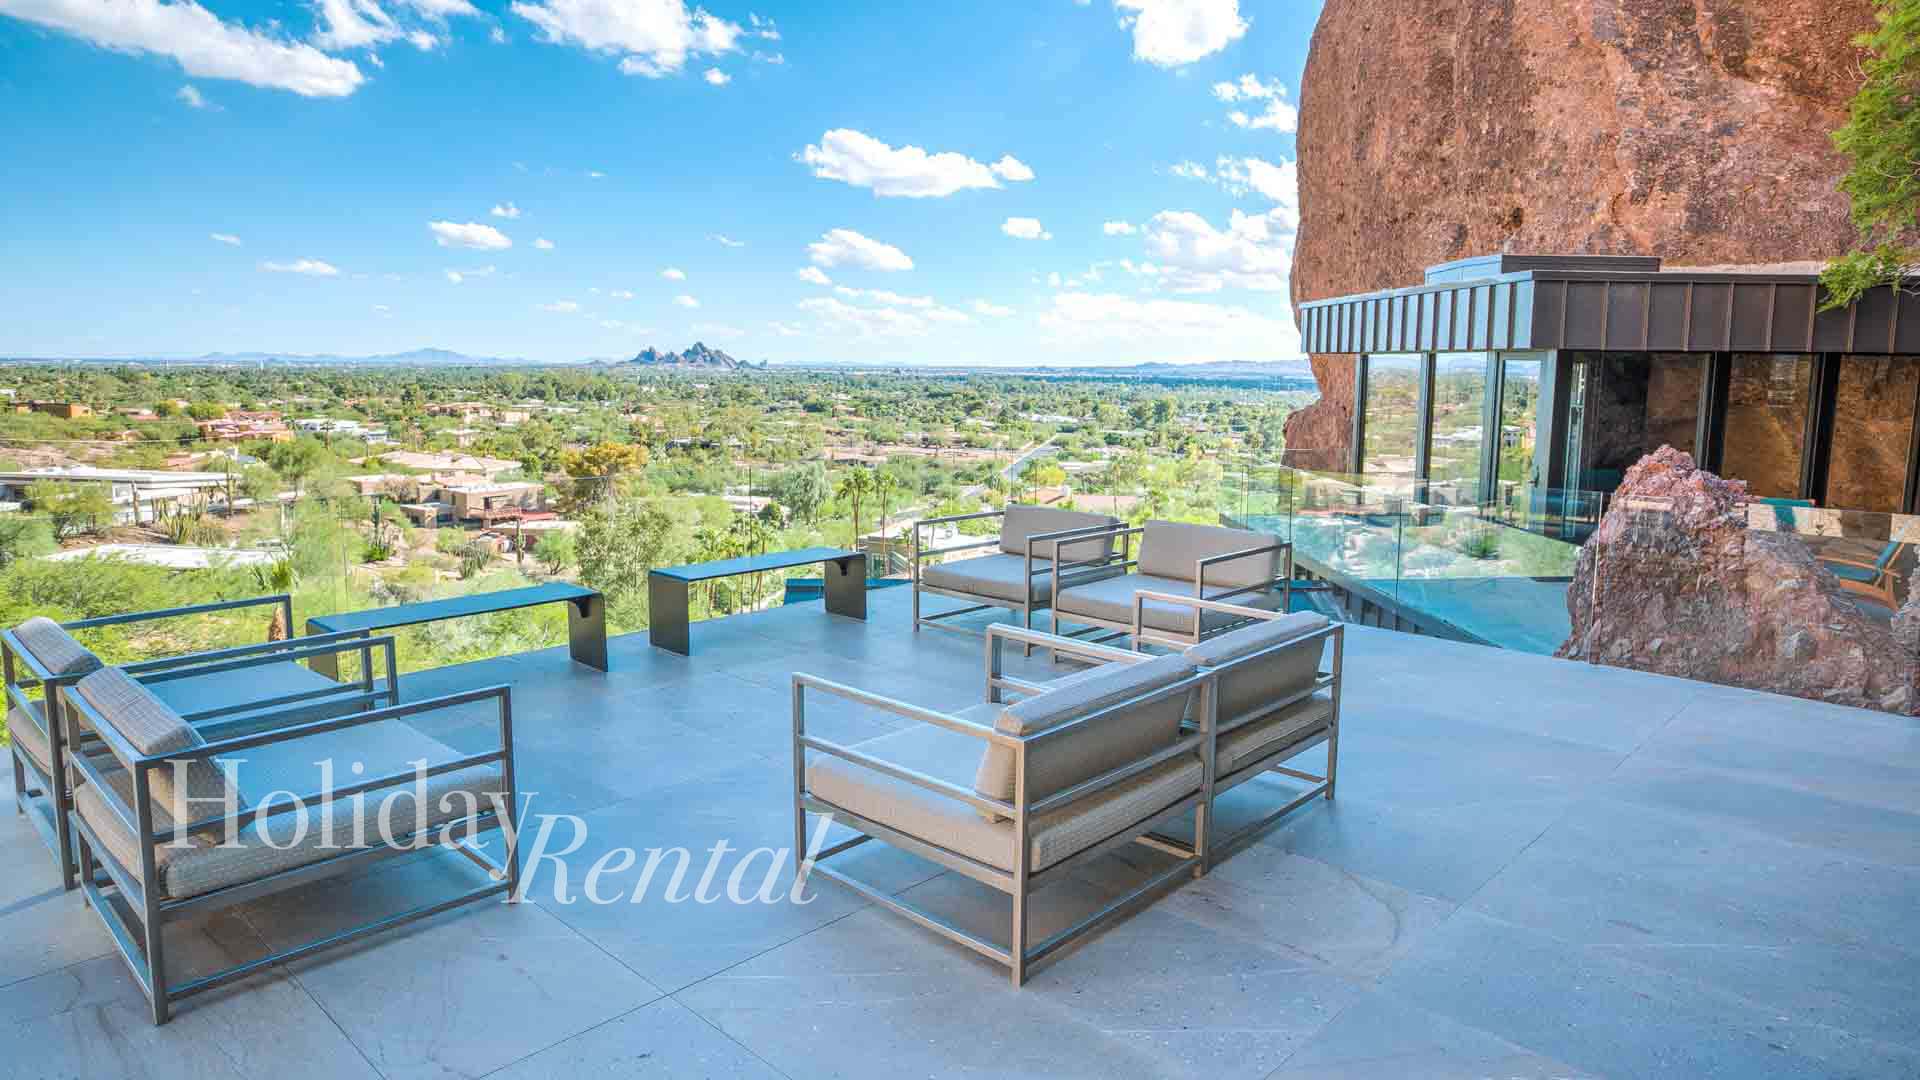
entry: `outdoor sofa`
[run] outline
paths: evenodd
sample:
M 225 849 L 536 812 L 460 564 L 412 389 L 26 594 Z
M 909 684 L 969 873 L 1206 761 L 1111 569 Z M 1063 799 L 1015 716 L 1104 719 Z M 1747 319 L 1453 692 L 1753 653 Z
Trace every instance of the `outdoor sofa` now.
M 1179 651 L 1209 683 L 1205 700 L 1212 713 L 1203 726 L 1214 733 L 1206 784 L 1204 870 L 1239 845 L 1317 797 L 1333 799 L 1336 781 L 1344 652 L 1344 625 L 1317 613 L 1257 609 L 1172 594 L 1141 591 L 1135 594 L 1133 619 L 1137 628 L 1151 606 L 1186 607 L 1235 620 L 1241 626 Z M 1001 701 L 1007 693 L 1032 694 L 1089 675 L 1085 670 L 1040 683 L 1006 675 L 1003 649 L 1008 641 L 1069 652 L 1068 639 L 998 627 L 989 644 L 988 677 L 990 700 Z M 1287 787 L 1288 798 L 1279 806 L 1224 834 L 1218 831 L 1220 816 L 1215 810 L 1218 796 L 1270 772 L 1307 785 Z M 1070 658 L 1094 664 L 1142 664 L 1153 654 L 1120 650 L 1089 652 L 1081 649 Z M 1288 765 L 1289 760 L 1324 744 L 1327 768 L 1323 776 Z M 1201 717 L 1189 718 L 1189 730 L 1201 730 Z
M 1112 516 L 1038 506 L 1012 505 L 1005 508 L 923 520 L 913 526 L 912 566 L 914 626 L 970 632 L 942 621 L 1000 607 L 1020 614 L 1022 626 L 1032 626 L 1032 612 L 1047 607 L 1058 577 L 1108 564 L 1114 553 L 1114 532 L 1122 523 Z M 933 553 L 922 547 L 922 529 L 1000 517 L 998 535 Z M 923 613 L 922 594 L 968 601 L 968 606 L 934 613 Z M 992 547 L 994 552 L 946 562 L 931 561 L 930 555 L 979 550 Z
M 167 1022 L 173 1003 L 264 969 L 502 892 L 516 900 L 519 874 L 511 705 L 508 687 L 496 686 L 318 720 L 296 703 L 280 715 L 286 723 L 256 720 L 252 734 L 208 737 L 122 669 L 107 667 L 58 688 L 73 795 L 70 821 L 79 863 L 79 885 L 148 999 L 155 1025 Z M 169 977 L 164 928 L 174 920 L 265 897 L 390 857 L 450 846 L 485 870 L 486 881 L 456 894 L 182 982 Z M 482 702 L 496 705 L 497 744 L 463 755 L 407 723 L 407 718 Z M 472 844 L 477 835 L 505 828 L 505 852 L 497 859 Z
M 1107 533 L 1121 547 L 1116 558 L 1096 570 L 1067 580 L 1054 579 L 1049 603 L 1052 634 L 1060 636 L 1063 622 L 1084 627 L 1068 636 L 1080 637 L 1107 631 L 1101 641 L 1128 637 L 1134 645 L 1149 642 L 1177 646 L 1191 645 L 1245 622 L 1244 609 L 1286 611 L 1291 604 L 1292 546 L 1269 534 L 1240 529 L 1157 520 Z M 1222 608 L 1176 605 L 1149 600 L 1135 625 L 1135 594 L 1141 591 L 1231 603 Z
M 390 641 L 383 646 L 365 634 L 340 632 L 143 661 L 122 668 L 194 726 L 242 731 L 251 718 L 296 709 L 311 717 L 338 715 L 381 703 L 396 704 L 395 659 Z M 162 620 L 269 605 L 280 607 L 287 626 L 293 626 L 290 597 L 278 595 L 87 619 L 60 624 L 39 616 L 0 633 L 0 653 L 17 813 L 26 813 L 61 865 L 65 889 L 77 888 L 77 869 L 67 823 L 71 802 L 64 766 L 65 743 L 59 690 L 102 668 L 101 659 L 72 636 L 73 631 L 112 626 L 144 625 Z M 341 683 L 311 670 L 302 663 L 343 653 L 359 654 L 359 677 Z
M 1204 679 L 1184 657 L 1172 656 L 1097 669 L 1012 705 L 981 703 L 954 713 L 920 707 L 800 672 L 792 675 L 795 860 L 806 874 L 807 813 L 826 814 L 859 834 L 812 854 L 812 868 L 867 898 L 1008 968 L 1015 987 L 1023 985 L 1031 966 L 1172 882 L 1198 872 L 1204 861 L 1204 812 L 1191 844 L 1156 842 L 1148 835 L 1201 808 L 1204 792 L 1206 731 L 1182 729 L 1188 715 L 1206 715 L 1197 705 Z M 1012 925 L 1005 944 L 975 935 L 893 893 L 827 864 L 833 857 L 876 838 L 1008 894 Z M 1029 902 L 1033 892 L 1111 850 L 1140 840 L 1174 853 L 1175 862 L 1097 912 L 1037 943 L 1029 943 Z M 808 696 L 864 704 L 915 722 L 903 730 L 848 746 L 816 735 L 807 726 Z M 1117 654 L 1121 651 L 1086 642 L 1060 641 L 1058 648 L 1079 655 Z M 991 647 L 1001 631 L 1032 632 L 997 625 L 988 632 Z

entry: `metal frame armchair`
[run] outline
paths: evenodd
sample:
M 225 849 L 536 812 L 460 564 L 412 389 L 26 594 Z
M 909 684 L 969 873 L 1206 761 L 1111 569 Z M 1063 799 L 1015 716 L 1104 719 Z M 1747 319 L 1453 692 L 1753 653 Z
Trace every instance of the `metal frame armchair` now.
M 1096 634 L 1101 642 L 1127 638 L 1133 648 L 1145 641 L 1183 648 L 1244 622 L 1241 611 L 1259 609 L 1250 604 L 1228 605 L 1216 612 L 1224 617 L 1208 619 L 1209 608 L 1193 607 L 1190 628 L 1172 626 L 1166 608 L 1156 607 L 1145 624 L 1139 624 L 1124 611 L 1129 604 L 1138 610 L 1137 593 L 1143 590 L 1166 596 L 1175 589 L 1191 589 L 1191 598 L 1218 602 L 1237 597 L 1272 597 L 1282 613 L 1292 606 L 1293 544 L 1270 537 L 1271 542 L 1204 555 L 1193 560 L 1190 574 L 1178 578 L 1151 571 L 1172 570 L 1147 544 L 1161 536 L 1172 537 L 1172 530 L 1209 530 L 1225 541 L 1237 533 L 1259 538 L 1266 535 L 1222 526 L 1196 526 L 1152 520 L 1146 524 L 1115 531 L 1123 548 L 1107 574 L 1083 578 L 1064 584 L 1056 578 L 1050 600 L 1050 633 L 1056 637 L 1078 638 Z M 1226 577 L 1228 564 L 1270 555 L 1279 566 L 1273 576 L 1246 584 L 1234 584 L 1246 576 Z M 1066 634 L 1059 629 L 1064 621 L 1080 624 L 1084 628 Z
M 1033 966 L 1179 878 L 1198 874 L 1206 856 L 1202 777 L 1211 743 L 1205 728 L 1204 679 L 1178 658 L 1143 658 L 1132 681 L 1085 682 L 1002 710 L 989 703 L 955 714 L 928 709 L 802 673 L 792 675 L 795 858 L 801 874 L 817 870 L 861 896 L 1008 968 L 1014 987 L 1022 985 Z M 1009 895 L 1012 926 L 1006 946 L 983 938 L 825 863 L 835 856 L 877 838 Z M 1138 841 L 1172 852 L 1179 860 L 1104 907 L 1036 944 L 1028 944 L 1029 900 L 1035 891 L 1107 852 Z M 808 692 L 874 707 L 916 722 L 907 729 L 850 747 L 808 733 L 806 714 Z M 860 834 L 808 856 L 806 814 L 829 815 Z M 1148 835 L 1193 808 L 1199 816 L 1192 845 L 1163 843 Z M 996 758 L 1011 777 L 1011 797 L 995 798 L 981 793 Z M 990 647 L 1034 632 L 998 625 L 989 632 Z M 1202 718 L 1200 731 L 1182 732 L 1181 718 L 1195 710 Z M 1030 724 L 1007 714 L 1026 706 Z M 976 759 L 981 763 L 971 786 L 964 782 Z M 856 810 L 848 793 L 865 792 Z
M 20 637 L 18 627 L 0 631 L 0 673 L 4 674 L 4 706 L 13 735 L 9 749 L 14 772 L 16 813 L 27 815 L 61 865 L 64 889 L 77 888 L 77 869 L 68 824 L 72 792 L 65 779 L 64 759 L 67 746 L 60 691 L 99 668 L 91 653 L 80 654 L 93 665 L 70 671 L 54 672 Z M 302 703 L 321 713 L 363 708 L 384 698 L 391 704 L 398 703 L 395 658 L 391 640 L 382 645 L 363 632 L 311 636 L 151 660 L 124 666 L 122 670 L 151 686 L 164 686 L 272 665 L 293 665 L 303 660 L 346 652 L 361 653 L 361 678 L 353 682 L 276 694 L 259 694 L 258 684 L 239 685 L 202 708 L 182 710 L 188 723 L 199 725 Z M 57 624 L 63 632 L 138 623 L 276 604 L 291 621 L 291 597 L 278 595 L 92 618 Z M 384 686 L 376 682 L 373 652 L 384 652 Z M 29 694 L 38 688 L 39 701 Z
M 502 685 L 325 719 L 308 719 L 295 708 L 296 723 L 207 741 L 190 735 L 188 745 L 144 752 L 136 743 L 172 719 L 155 699 L 126 705 L 141 693 L 108 683 L 99 693 L 116 701 L 117 720 L 88 698 L 95 679 L 125 674 L 104 668 L 98 675 L 61 689 L 69 739 L 92 736 L 100 750 L 67 755 L 78 801 L 69 814 L 80 862 L 80 886 L 149 1001 L 155 1025 L 168 1021 L 173 1003 L 263 970 L 500 893 L 517 902 L 520 876 L 510 690 Z M 170 921 L 268 896 L 391 857 L 447 845 L 486 871 L 489 880 L 451 898 L 429 903 L 176 985 L 168 980 L 163 928 Z M 259 764 L 282 788 L 243 805 L 237 770 L 248 760 L 270 760 L 279 745 L 282 765 L 306 764 L 315 744 L 292 745 L 350 732 L 350 742 L 330 748 L 335 754 L 374 738 L 362 733 L 383 722 L 405 728 L 388 747 L 408 758 L 419 751 L 424 766 L 318 786 L 308 795 L 287 799 L 287 773 Z M 488 700 L 497 702 L 498 748 L 462 755 L 401 723 L 402 718 Z M 366 844 L 364 797 L 418 781 L 415 817 L 399 819 L 420 828 Z M 472 845 L 474 838 L 493 829 L 505 829 L 506 849 L 498 860 Z M 428 816 L 446 805 L 450 790 L 470 795 L 469 814 Z M 195 802 L 219 802 L 224 812 L 182 821 Z M 196 794 L 196 768 L 221 788 L 221 795 Z M 316 819 L 323 838 L 318 846 L 303 843 Z M 216 758 L 243 753 L 230 771 L 217 767 Z M 351 826 L 354 839 L 341 848 L 330 841 Z M 424 768 L 429 751 L 454 757 Z M 289 844 L 286 829 L 275 830 L 290 820 L 297 831 Z M 498 776 L 475 796 L 475 781 Z M 166 801 L 167 820 L 158 818 L 159 801 Z M 336 820 L 340 806 L 351 820 Z
M 1099 544 L 1099 555 L 1059 564 L 1060 545 L 1077 546 L 1079 540 L 1091 548 L 1107 534 L 1117 533 L 1122 523 L 1110 516 L 1032 506 L 1011 507 L 922 520 L 912 526 L 913 615 L 915 631 L 923 627 L 972 634 L 976 632 L 942 623 L 946 620 L 1000 607 L 1020 614 L 1023 626 L 1031 627 L 1033 611 L 1045 608 L 1059 573 L 1069 569 L 1097 572 L 1112 559 L 1111 539 Z M 922 542 L 922 528 L 996 517 L 1003 519 L 1000 535 L 941 550 L 940 555 L 996 547 L 997 553 L 949 563 L 929 563 Z M 1061 520 L 1082 519 L 1076 526 L 1025 534 L 1018 554 L 1008 550 L 1007 517 L 1009 513 L 1057 515 Z M 922 593 L 970 602 L 967 606 L 931 614 L 923 613 Z M 1017 576 L 1010 562 L 1022 559 Z M 975 573 L 966 572 L 971 563 Z

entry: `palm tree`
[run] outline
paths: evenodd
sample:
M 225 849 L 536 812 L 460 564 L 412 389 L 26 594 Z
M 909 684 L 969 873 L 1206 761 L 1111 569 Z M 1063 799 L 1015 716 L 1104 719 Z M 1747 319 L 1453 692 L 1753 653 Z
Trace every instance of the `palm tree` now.
M 853 524 L 853 540 L 856 545 L 861 534 L 861 503 L 863 498 L 874 491 L 874 481 L 872 472 L 865 467 L 855 466 L 846 470 L 835 491 L 835 497 L 850 502 Z

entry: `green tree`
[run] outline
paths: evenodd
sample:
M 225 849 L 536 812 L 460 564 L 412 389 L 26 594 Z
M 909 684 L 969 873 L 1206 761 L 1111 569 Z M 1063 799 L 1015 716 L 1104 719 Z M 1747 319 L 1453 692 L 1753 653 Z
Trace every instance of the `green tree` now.
M 835 492 L 835 497 L 849 503 L 852 517 L 853 536 L 856 543 L 862 533 L 861 524 L 861 508 L 863 498 L 875 492 L 875 484 L 872 470 L 855 465 L 844 472 Z
M 266 462 L 279 476 L 292 483 L 296 496 L 300 495 L 306 482 L 320 473 L 327 464 L 331 456 L 325 445 L 316 439 L 304 437 L 287 442 L 273 444 L 266 454 Z
M 197 401 L 189 404 L 186 410 L 188 416 L 197 421 L 205 421 L 216 420 L 225 418 L 228 412 L 226 406 L 215 402 L 207 401 Z
M 783 472 L 775 476 L 770 487 L 774 499 L 789 510 L 796 517 L 810 523 L 816 521 L 819 508 L 832 496 L 833 490 L 824 463 L 815 461 Z
M 116 508 L 104 487 L 100 484 L 41 480 L 30 484 L 26 492 L 26 501 L 35 512 L 46 516 L 55 538 L 63 538 L 76 533 L 96 531 L 112 523 Z
M 1860 236 L 1858 249 L 1829 265 L 1822 275 L 1827 308 L 1847 306 L 1873 287 L 1899 284 L 1906 276 L 1920 271 L 1920 252 L 1906 242 L 1920 220 L 1920 0 L 1876 0 L 1878 28 L 1855 39 L 1868 52 L 1862 84 L 1851 103 L 1848 122 L 1833 134 L 1835 146 L 1853 160 L 1839 187 L 1850 197 L 1852 218 Z
M 57 547 L 49 521 L 43 518 L 20 513 L 0 514 L 0 569 L 15 561 L 52 553 Z
M 549 575 L 559 575 L 576 564 L 578 555 L 576 539 L 570 531 L 556 530 L 547 533 L 539 540 L 534 549 L 535 556 Z
M 576 546 L 583 583 L 604 593 L 610 604 L 632 605 L 644 599 L 650 569 L 686 561 L 693 550 L 693 514 L 677 513 L 667 499 L 617 498 L 601 502 L 581 517 Z

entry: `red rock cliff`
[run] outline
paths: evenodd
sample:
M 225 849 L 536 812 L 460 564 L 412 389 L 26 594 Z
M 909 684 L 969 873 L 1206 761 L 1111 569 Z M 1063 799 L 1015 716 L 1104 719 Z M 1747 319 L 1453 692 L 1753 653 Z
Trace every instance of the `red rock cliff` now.
M 1870 0 L 1432 0 L 1403 5 L 1369 0 L 1326 0 L 1303 77 L 1298 149 L 1302 215 L 1291 284 L 1295 302 L 1415 283 L 1426 265 L 1491 252 L 1658 254 L 1674 265 L 1819 259 L 1841 253 L 1853 236 L 1836 182 L 1846 166 L 1828 140 L 1860 78 L 1853 36 L 1873 25 Z M 1324 399 L 1288 419 L 1287 444 L 1316 451 L 1299 462 L 1310 467 L 1342 468 L 1352 409 L 1352 357 L 1317 355 L 1311 359 Z

